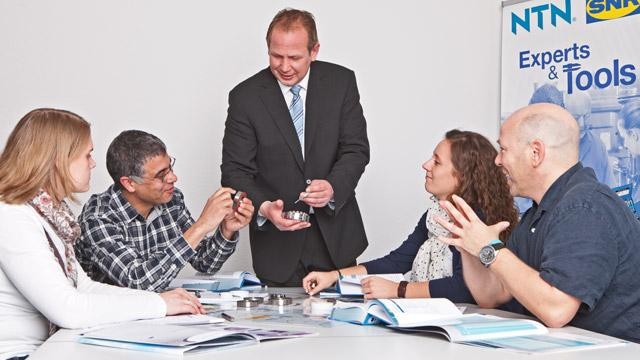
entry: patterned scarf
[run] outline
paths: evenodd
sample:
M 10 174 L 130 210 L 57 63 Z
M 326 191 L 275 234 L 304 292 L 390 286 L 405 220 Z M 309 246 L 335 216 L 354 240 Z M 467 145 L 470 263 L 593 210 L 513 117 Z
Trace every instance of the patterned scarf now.
M 437 239 L 441 236 L 447 237 L 451 234 L 434 220 L 437 215 L 447 221 L 450 221 L 448 214 L 439 204 L 436 198 L 433 195 L 430 199 L 431 203 L 427 211 L 426 226 L 428 230 L 428 236 L 426 240 L 419 249 L 414 260 L 410 277 L 410 281 L 414 282 L 421 281 L 427 281 L 452 276 L 452 254 L 447 245 Z
M 80 227 L 73 215 L 67 203 L 63 200 L 60 204 L 56 205 L 50 195 L 42 189 L 35 197 L 28 202 L 42 217 L 46 219 L 58 236 L 64 243 L 66 261 L 65 268 L 65 274 L 73 286 L 77 288 L 77 262 L 73 248 L 73 246 L 80 234 Z M 56 250 L 51 248 L 52 253 L 56 254 Z
M 77 262 L 73 248 L 73 245 L 80 234 L 80 227 L 73 215 L 67 203 L 63 200 L 59 205 L 55 205 L 50 195 L 45 190 L 42 190 L 32 199 L 27 203 L 31 206 L 50 224 L 60 239 L 62 239 L 64 244 L 66 261 L 65 274 L 72 285 L 77 288 Z M 49 336 L 53 335 L 58 329 L 57 325 L 49 320 Z M 58 258 L 57 250 L 52 247 L 53 243 L 50 243 L 50 249 L 54 257 Z

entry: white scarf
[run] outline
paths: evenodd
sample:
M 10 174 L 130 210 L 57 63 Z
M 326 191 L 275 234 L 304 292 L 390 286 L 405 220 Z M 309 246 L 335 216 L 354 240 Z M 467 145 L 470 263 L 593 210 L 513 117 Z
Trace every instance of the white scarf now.
M 452 276 L 452 254 L 448 246 L 437 239 L 441 236 L 447 237 L 451 234 L 434 220 L 436 215 L 450 222 L 448 214 L 439 204 L 437 199 L 431 196 L 432 203 L 427 210 L 426 225 L 428 232 L 427 238 L 418 251 L 414 260 L 410 277 L 410 281 L 415 282 L 428 281 Z

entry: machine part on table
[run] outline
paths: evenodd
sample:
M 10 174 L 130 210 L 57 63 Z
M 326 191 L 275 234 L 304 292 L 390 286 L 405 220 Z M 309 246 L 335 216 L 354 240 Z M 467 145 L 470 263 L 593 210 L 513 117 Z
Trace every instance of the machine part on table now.
M 282 294 L 279 294 L 275 293 L 277 294 L 270 294 L 270 295 L 266 303 L 266 304 L 271 305 L 283 306 L 286 305 L 291 305 L 293 302 L 292 298 L 286 296 L 286 295 Z
M 263 303 L 263 298 L 257 297 L 246 297 L 241 300 L 237 300 L 237 306 L 239 307 L 250 308 L 255 307 Z

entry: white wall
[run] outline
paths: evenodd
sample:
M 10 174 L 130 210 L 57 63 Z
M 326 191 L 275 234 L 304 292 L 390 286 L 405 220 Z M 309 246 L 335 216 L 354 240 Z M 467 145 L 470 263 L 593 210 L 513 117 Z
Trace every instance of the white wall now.
M 93 173 L 92 192 L 103 191 L 110 183 L 104 162 L 106 149 L 112 138 L 124 129 L 136 128 L 150 131 L 164 140 L 177 160 L 178 185 L 183 190 L 192 213 L 197 216 L 206 199 L 220 184 L 221 146 L 229 89 L 267 65 L 265 31 L 273 15 L 286 5 L 311 11 L 316 17 L 321 45 L 319 59 L 348 66 L 356 71 L 371 142 L 371 161 L 357 189 L 370 244 L 359 261 L 383 255 L 403 241 L 425 208 L 424 173 L 420 167 L 447 129 L 456 128 L 478 131 L 495 140 L 499 117 L 500 1 L 365 0 L 285 1 L 276 0 L 230 1 L 87 0 L 39 1 L 2 0 L 0 4 L 0 140 L 2 148 L 10 131 L 21 116 L 35 107 L 55 107 L 74 111 L 91 122 L 98 166 Z M 237 253 L 224 265 L 226 270 L 251 269 L 248 234 L 243 232 Z M 88 193 L 79 198 L 86 201 Z

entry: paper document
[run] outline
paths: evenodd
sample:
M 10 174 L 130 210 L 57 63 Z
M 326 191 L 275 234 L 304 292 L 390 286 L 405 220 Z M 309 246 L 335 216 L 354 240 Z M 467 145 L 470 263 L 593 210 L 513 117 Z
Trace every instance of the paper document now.
M 374 276 L 380 277 L 395 282 L 399 282 L 404 280 L 404 274 L 371 274 L 369 275 L 348 275 L 341 277 L 338 281 L 337 286 L 337 290 L 341 295 L 352 296 L 363 296 L 361 283 L 362 279 L 369 277 Z
M 210 350 L 255 344 L 262 341 L 291 338 L 316 335 L 313 333 L 301 331 L 278 330 L 232 326 L 224 324 L 192 325 L 157 324 L 140 322 L 132 322 L 84 333 L 78 338 L 78 342 L 85 344 L 96 345 L 141 351 L 174 354 L 182 354 L 190 352 Z

